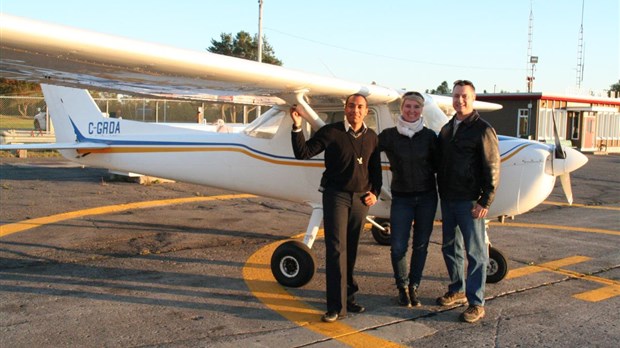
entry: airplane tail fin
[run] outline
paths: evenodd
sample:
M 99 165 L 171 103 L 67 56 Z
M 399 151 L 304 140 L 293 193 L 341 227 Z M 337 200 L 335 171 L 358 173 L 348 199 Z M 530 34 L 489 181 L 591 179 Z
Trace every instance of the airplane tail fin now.
M 88 129 L 88 123 L 100 121 L 104 119 L 99 108 L 86 90 L 44 84 L 40 84 L 42 89 L 48 109 L 54 128 L 57 143 L 72 143 L 78 141 L 78 134 L 80 134 L 80 130 Z

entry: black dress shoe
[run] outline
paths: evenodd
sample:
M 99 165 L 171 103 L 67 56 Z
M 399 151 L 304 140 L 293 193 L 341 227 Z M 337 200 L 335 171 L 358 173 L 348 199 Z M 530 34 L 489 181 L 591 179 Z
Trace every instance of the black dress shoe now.
M 357 303 L 355 302 L 348 302 L 347 305 L 347 311 L 353 313 L 361 313 L 365 311 L 365 308 Z
M 332 323 L 336 321 L 339 317 L 339 315 L 337 312 L 333 311 L 328 311 L 330 312 L 326 312 L 321 318 L 321 319 L 323 322 Z
M 407 288 L 398 288 L 398 293 L 399 291 L 398 298 L 398 304 L 401 306 L 407 307 L 411 307 L 412 304 L 409 295 L 409 291 L 408 293 Z

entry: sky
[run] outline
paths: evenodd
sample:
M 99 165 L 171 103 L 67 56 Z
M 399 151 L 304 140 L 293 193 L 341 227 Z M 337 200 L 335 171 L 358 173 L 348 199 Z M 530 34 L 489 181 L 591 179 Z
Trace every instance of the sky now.
M 262 32 L 285 68 L 364 83 L 374 82 L 383 86 L 422 91 L 435 89 L 445 80 L 450 85 L 456 79 L 468 79 L 475 83 L 478 92 L 527 92 L 526 77 L 532 74 L 527 47 L 539 59 L 533 70 L 533 92 L 577 94 L 577 73 L 580 29 L 582 25 L 582 5 L 585 1 L 583 16 L 583 78 L 580 91 L 598 96 L 620 80 L 620 0 L 451 0 L 435 1 L 399 0 L 315 1 L 263 0 Z M 0 0 L 0 12 L 180 48 L 203 51 L 222 33 L 235 34 L 242 30 L 256 35 L 259 27 L 259 0 L 117 0 L 95 1 L 71 0 Z M 533 16 L 531 46 L 529 41 L 530 12 Z

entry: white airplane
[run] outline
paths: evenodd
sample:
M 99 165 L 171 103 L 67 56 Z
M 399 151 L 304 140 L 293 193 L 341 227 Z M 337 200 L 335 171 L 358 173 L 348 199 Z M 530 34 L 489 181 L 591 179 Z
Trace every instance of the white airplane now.
M 343 120 L 343 99 L 354 92 L 367 95 L 370 111 L 365 123 L 378 132 L 394 125 L 399 112 L 400 91 L 371 84 L 362 84 L 308 74 L 280 67 L 203 52 L 183 50 L 0 14 L 0 77 L 40 82 L 56 133 L 56 144 L 0 145 L 0 150 L 18 149 L 57 149 L 68 159 L 82 164 L 200 184 L 309 204 L 312 212 L 303 241 L 291 240 L 280 245 L 272 255 L 271 268 L 276 280 L 285 286 L 298 287 L 307 284 L 315 274 L 317 263 L 311 250 L 323 217 L 320 194 L 317 189 L 324 166 L 321 156 L 305 161 L 296 160 L 293 155 L 290 135 L 292 122 L 287 112 L 291 104 L 304 107 L 304 131 L 308 136 L 326 123 Z M 500 136 L 501 168 L 500 185 L 488 216 L 501 218 L 525 213 L 545 200 L 553 189 L 556 177 L 560 176 L 568 201 L 573 202 L 568 174 L 586 164 L 588 158 L 574 149 L 527 140 Z M 125 93 L 171 98 L 264 103 L 268 101 L 274 105 L 241 131 L 220 133 L 171 125 L 105 118 L 86 90 L 74 87 L 111 90 Z M 388 161 L 383 157 L 384 189 L 377 204 L 371 208 L 369 219 L 373 235 L 380 244 L 389 244 L 390 174 Z M 451 98 L 427 94 L 424 112 L 425 126 L 438 131 L 449 119 L 440 108 L 451 108 Z M 507 263 L 501 252 L 491 246 L 487 282 L 497 282 L 507 274 Z M 475 108 L 481 111 L 496 110 L 502 106 L 476 101 Z

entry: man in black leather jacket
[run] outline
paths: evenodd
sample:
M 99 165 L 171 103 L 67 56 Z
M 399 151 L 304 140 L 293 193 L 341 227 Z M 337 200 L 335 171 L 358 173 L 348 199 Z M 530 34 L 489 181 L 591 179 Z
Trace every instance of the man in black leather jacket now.
M 454 85 L 452 97 L 456 114 L 441 130 L 438 140 L 440 159 L 437 176 L 441 202 L 443 239 L 442 251 L 450 279 L 448 292 L 437 299 L 438 305 L 447 306 L 469 303 L 469 307 L 461 316 L 461 320 L 474 323 L 484 317 L 484 296 L 488 255 L 488 247 L 486 243 L 485 220 L 499 183 L 500 158 L 498 140 L 495 130 L 473 108 L 475 97 L 475 86 L 468 80 L 457 80 Z M 466 252 L 468 264 L 467 277 L 464 276 L 464 251 Z

